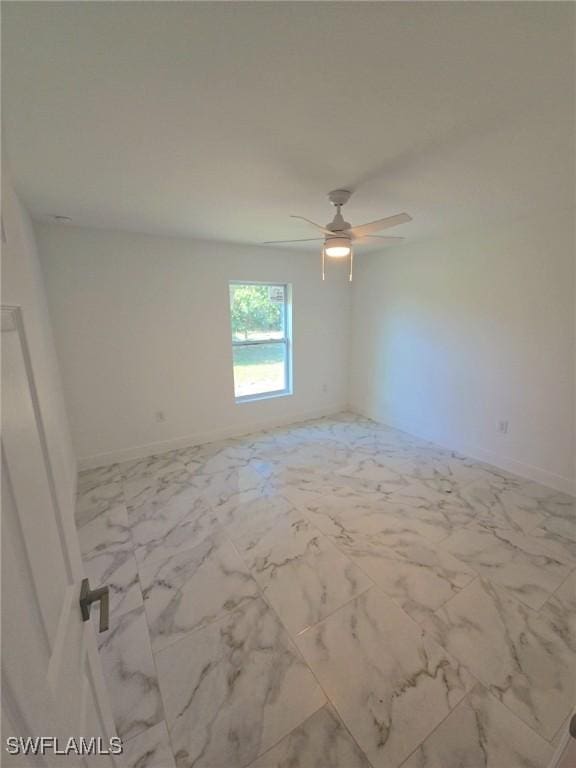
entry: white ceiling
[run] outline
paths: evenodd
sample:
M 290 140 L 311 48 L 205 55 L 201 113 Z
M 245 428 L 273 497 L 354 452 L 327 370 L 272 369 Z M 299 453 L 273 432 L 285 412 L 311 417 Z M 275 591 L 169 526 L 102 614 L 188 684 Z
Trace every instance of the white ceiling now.
M 460 3 L 329 3 L 319 2 L 221 3 L 3 2 L 3 116 L 5 145 L 13 177 L 26 204 L 37 219 L 54 214 L 72 216 L 74 224 L 242 242 L 313 236 L 305 224 L 287 217 L 294 212 L 324 223 L 334 214 L 324 195 L 337 186 L 356 190 L 344 212 L 353 225 L 406 210 L 415 220 L 393 231 L 410 239 L 574 204 L 574 4 L 549 2 Z

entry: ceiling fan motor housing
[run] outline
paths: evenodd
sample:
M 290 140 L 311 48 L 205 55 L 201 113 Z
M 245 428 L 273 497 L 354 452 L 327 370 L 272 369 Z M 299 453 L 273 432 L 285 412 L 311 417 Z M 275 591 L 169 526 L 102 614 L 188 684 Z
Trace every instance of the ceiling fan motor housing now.
M 343 232 L 350 229 L 351 226 L 349 222 L 346 222 L 338 211 L 332 222 L 326 225 L 326 228 L 332 232 L 337 233 Z
M 328 193 L 328 197 L 331 203 L 337 206 L 341 206 L 345 204 L 349 199 L 352 193 L 348 190 L 344 189 L 337 189 Z

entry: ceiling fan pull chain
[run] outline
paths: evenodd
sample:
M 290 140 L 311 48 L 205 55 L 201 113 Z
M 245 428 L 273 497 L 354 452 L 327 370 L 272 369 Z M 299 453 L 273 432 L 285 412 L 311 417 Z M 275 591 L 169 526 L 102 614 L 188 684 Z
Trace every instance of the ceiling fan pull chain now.
M 321 255 L 322 275 L 322 279 L 324 282 L 325 278 L 325 246 L 324 248 L 323 246 Z
M 350 249 L 350 265 L 349 278 L 349 282 L 352 282 L 353 276 L 353 260 L 354 252 L 352 246 Z

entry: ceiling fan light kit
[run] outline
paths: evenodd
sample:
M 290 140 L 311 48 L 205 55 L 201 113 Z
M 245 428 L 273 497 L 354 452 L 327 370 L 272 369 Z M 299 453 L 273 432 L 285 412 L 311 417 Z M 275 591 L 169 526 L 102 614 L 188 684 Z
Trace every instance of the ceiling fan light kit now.
M 354 252 L 349 240 L 342 238 L 328 238 L 321 250 L 322 268 L 322 280 L 325 281 L 325 261 L 326 257 L 333 258 L 343 258 L 350 256 L 349 282 L 351 282 L 353 278 L 353 264 Z M 343 241 L 343 244 L 334 245 L 334 240 Z
M 327 256 L 337 258 L 347 257 L 350 253 L 351 249 L 351 243 L 350 238 L 344 237 L 328 237 L 325 241 L 325 251 Z
M 350 199 L 351 191 L 344 189 L 338 189 L 328 193 L 328 198 L 337 210 L 333 220 L 325 226 L 316 223 L 302 216 L 295 215 L 291 217 L 303 220 L 324 234 L 324 241 L 321 252 L 322 264 L 322 279 L 325 280 L 325 258 L 343 258 L 350 257 L 350 263 L 349 280 L 352 281 L 353 261 L 353 243 L 362 243 L 369 239 L 377 238 L 384 242 L 402 241 L 403 237 L 380 237 L 374 233 L 411 221 L 411 216 L 406 213 L 399 214 L 354 227 L 344 220 L 341 213 L 341 207 Z M 300 240 L 287 240 L 285 241 L 268 241 L 268 244 L 276 244 L 298 242 L 304 242 Z

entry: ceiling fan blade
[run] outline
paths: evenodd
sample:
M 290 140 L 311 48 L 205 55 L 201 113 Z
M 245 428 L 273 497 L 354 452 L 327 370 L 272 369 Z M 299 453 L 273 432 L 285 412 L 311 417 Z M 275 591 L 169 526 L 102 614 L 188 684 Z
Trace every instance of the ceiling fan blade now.
M 325 234 L 334 234 L 330 230 L 325 227 L 310 220 L 305 217 L 297 215 L 291 215 L 291 218 L 295 218 L 300 219 L 308 223 L 317 229 Z
M 399 214 L 354 227 L 349 230 L 354 237 L 363 237 L 394 226 L 411 221 L 413 218 L 406 213 Z
M 404 237 L 386 237 L 383 235 L 364 235 L 364 237 L 353 237 L 352 242 L 356 245 L 397 245 L 403 241 Z
M 405 238 L 396 236 L 365 235 L 359 238 L 352 235 L 353 242 L 357 243 L 361 243 L 366 242 L 370 240 L 379 240 L 383 244 L 390 243 L 390 244 L 402 242 Z
M 287 240 L 271 241 L 265 241 L 259 244 L 280 244 L 293 243 L 302 242 L 323 241 L 325 238 L 306 238 L 304 239 Z

